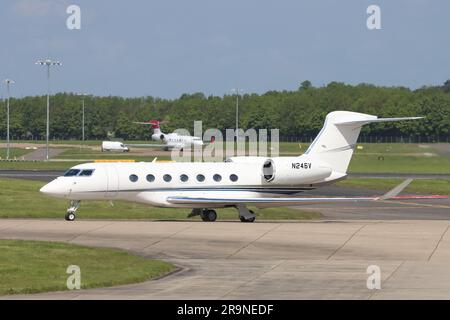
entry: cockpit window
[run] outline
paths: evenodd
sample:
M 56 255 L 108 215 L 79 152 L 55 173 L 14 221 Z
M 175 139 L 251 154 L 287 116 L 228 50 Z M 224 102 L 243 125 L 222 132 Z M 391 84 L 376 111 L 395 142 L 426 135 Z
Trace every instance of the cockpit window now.
M 81 176 L 91 176 L 94 170 L 92 169 L 86 169 L 88 170 L 84 170 L 78 175 Z
M 79 175 L 77 174 L 81 171 L 77 169 L 69 169 L 64 175 L 65 177 L 69 177 Z

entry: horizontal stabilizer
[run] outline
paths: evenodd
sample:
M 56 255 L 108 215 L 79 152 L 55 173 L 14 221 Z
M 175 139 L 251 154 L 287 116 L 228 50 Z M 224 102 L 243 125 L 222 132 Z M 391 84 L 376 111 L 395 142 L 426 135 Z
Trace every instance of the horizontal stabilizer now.
M 373 119 L 355 120 L 343 121 L 339 121 L 333 124 L 340 126 L 338 125 L 363 125 L 372 123 L 391 122 L 407 120 L 416 120 L 424 118 L 422 117 L 400 117 L 398 118 L 379 118 Z

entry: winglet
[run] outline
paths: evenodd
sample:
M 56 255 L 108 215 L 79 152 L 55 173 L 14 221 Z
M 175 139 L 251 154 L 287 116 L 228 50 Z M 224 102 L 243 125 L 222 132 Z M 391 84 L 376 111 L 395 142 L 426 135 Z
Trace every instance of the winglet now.
M 379 200 L 387 200 L 395 197 L 403 191 L 413 180 L 414 179 L 409 178 L 386 193 L 378 198 L 376 199 Z

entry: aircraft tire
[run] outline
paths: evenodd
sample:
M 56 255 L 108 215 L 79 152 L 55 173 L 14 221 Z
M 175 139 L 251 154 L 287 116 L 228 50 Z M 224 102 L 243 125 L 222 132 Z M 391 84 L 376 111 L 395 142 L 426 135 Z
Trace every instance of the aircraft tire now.
M 208 210 L 207 214 L 208 216 L 208 221 L 212 222 L 216 221 L 217 217 L 217 214 L 215 210 Z
M 217 214 L 215 210 L 205 210 L 201 213 L 201 217 L 204 222 L 212 222 L 216 221 L 217 217 Z
M 65 220 L 68 221 L 74 221 L 76 217 L 75 213 L 73 212 L 67 212 L 65 216 Z

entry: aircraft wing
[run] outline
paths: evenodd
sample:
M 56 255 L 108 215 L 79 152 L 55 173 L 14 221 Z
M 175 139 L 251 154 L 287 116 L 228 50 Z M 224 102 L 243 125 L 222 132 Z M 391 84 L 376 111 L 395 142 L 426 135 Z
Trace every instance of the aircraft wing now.
M 160 148 L 167 147 L 167 145 L 163 144 L 123 144 L 128 147 L 141 148 L 150 148 L 154 147 L 155 148 Z
M 261 206 L 292 206 L 306 204 L 337 203 L 335 202 L 363 202 L 396 199 L 409 199 L 405 196 L 397 197 L 412 181 L 412 179 L 408 179 L 403 182 L 382 196 L 374 197 L 333 197 L 329 198 L 325 197 L 306 197 L 302 198 L 298 197 L 286 198 L 244 198 L 232 197 L 228 198 L 206 197 L 198 197 L 174 196 L 166 198 L 168 202 L 176 204 L 193 204 L 208 207 L 208 205 L 230 205 L 245 204 Z M 422 198 L 426 199 L 430 199 L 430 196 L 419 196 L 415 195 L 410 197 L 412 199 L 418 199 Z
M 245 203 L 243 204 L 262 206 L 291 206 L 305 204 L 313 204 L 337 202 L 349 202 L 372 201 L 378 200 L 378 198 L 318 198 L 247 198 L 223 198 L 193 197 L 178 197 L 168 197 L 166 201 L 176 204 L 193 204 L 206 207 L 213 205 L 235 205 Z

